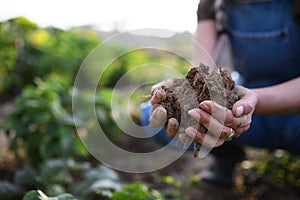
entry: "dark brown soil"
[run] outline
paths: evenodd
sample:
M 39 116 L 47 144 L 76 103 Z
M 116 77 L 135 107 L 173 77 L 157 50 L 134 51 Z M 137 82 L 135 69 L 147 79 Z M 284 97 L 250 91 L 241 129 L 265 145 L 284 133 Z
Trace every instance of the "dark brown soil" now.
M 225 69 L 221 68 L 210 72 L 209 67 L 201 63 L 199 67 L 191 68 L 186 75 L 185 78 L 179 79 L 174 79 L 171 87 L 162 87 L 166 94 L 166 99 L 160 103 L 167 111 L 167 121 L 165 125 L 166 126 L 169 119 L 171 118 L 175 118 L 179 121 L 180 127 L 178 133 L 182 133 L 187 127 L 192 126 L 198 129 L 201 133 L 206 133 L 207 129 L 203 125 L 192 119 L 188 115 L 187 111 L 194 108 L 197 108 L 202 101 L 207 100 L 211 100 L 219 104 L 228 108 L 228 109 L 232 109 L 233 104 L 238 100 L 238 96 L 234 91 L 235 83 L 232 79 L 229 71 Z
M 233 104 L 238 100 L 238 97 L 234 91 L 235 84 L 231 77 L 230 73 L 226 69 L 220 68 L 214 71 L 209 72 L 209 67 L 203 64 L 202 63 L 199 67 L 195 67 L 190 69 L 185 77 L 181 79 L 175 79 L 173 84 L 170 88 L 163 86 L 162 89 L 167 93 L 166 98 L 161 104 L 167 111 L 167 119 L 176 118 L 180 124 L 187 114 L 186 111 L 196 107 L 204 100 L 212 100 L 219 104 L 228 108 L 232 109 Z M 198 130 L 205 133 L 207 130 L 203 125 L 199 124 Z M 186 124 L 182 126 L 187 127 Z M 188 122 L 186 122 L 189 126 Z

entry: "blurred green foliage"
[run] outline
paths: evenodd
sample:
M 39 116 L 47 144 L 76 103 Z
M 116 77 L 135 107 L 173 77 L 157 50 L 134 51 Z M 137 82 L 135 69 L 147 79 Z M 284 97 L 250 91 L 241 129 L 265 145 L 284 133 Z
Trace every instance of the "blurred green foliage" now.
M 163 177 L 161 182 L 174 190 L 176 192 L 159 192 L 151 188 L 144 183 L 134 183 L 123 186 L 114 171 L 103 166 L 92 168 L 89 162 L 76 162 L 72 159 L 85 159 L 88 153 L 76 133 L 72 112 L 71 91 L 76 88 L 72 87 L 77 71 L 86 57 L 101 41 L 99 33 L 90 29 L 75 28 L 68 30 L 63 30 L 51 27 L 43 28 L 23 17 L 18 17 L 0 23 L 0 90 L 1 102 L 13 97 L 14 111 L 1 123 L 0 127 L 12 139 L 10 148 L 22 164 L 25 160 L 29 165 L 16 170 L 12 182 L 0 181 L 0 197 L 6 199 L 20 199 L 26 191 L 37 189 L 28 193 L 24 199 L 49 199 L 45 194 L 36 190 L 41 189 L 49 195 L 58 197 L 52 199 L 75 199 L 70 195 L 59 195 L 66 192 L 71 192 L 74 196 L 84 199 L 92 199 L 91 194 L 97 199 L 98 195 L 113 199 L 178 199 L 187 195 L 192 188 L 199 187 L 197 177 L 191 177 L 190 183 L 184 184 L 170 176 Z M 107 51 L 103 52 L 96 66 L 101 66 L 101 57 L 113 56 L 117 57 L 108 65 L 99 81 L 98 89 L 95 96 L 89 92 L 79 94 L 84 103 L 95 103 L 96 113 L 99 122 L 103 130 L 112 139 L 117 139 L 121 132 L 112 117 L 111 103 L 112 99 L 112 88 L 123 75 L 130 71 L 129 78 L 126 83 L 144 83 L 150 75 L 158 80 L 164 80 L 169 74 L 164 69 L 158 70 L 153 70 L 154 65 L 170 66 L 179 73 L 185 74 L 190 65 L 184 58 L 162 49 L 137 49 L 124 53 L 124 48 L 121 43 L 106 46 Z M 239 170 L 243 177 L 240 185 L 242 191 L 260 197 L 267 191 L 270 186 L 281 189 L 294 188 L 299 191 L 300 185 L 300 158 L 280 150 L 273 152 L 260 152 L 260 155 L 242 163 Z M 136 103 L 133 107 L 138 109 L 138 104 L 146 100 L 142 96 L 150 92 L 150 82 L 130 94 L 130 103 Z M 93 69 L 85 74 L 91 81 L 98 80 L 97 69 Z M 185 42 L 179 42 L 175 40 L 178 48 L 187 48 Z M 122 97 L 114 100 L 122 105 L 128 102 L 122 102 Z M 149 65 L 141 71 L 135 69 L 139 66 Z M 136 117 L 138 111 L 134 110 Z M 90 113 L 82 113 L 83 116 Z
M 106 194 L 108 193 L 101 193 L 109 197 L 109 199 L 116 200 L 129 200 L 133 199 L 148 200 L 162 200 L 164 199 L 162 194 L 158 191 L 154 189 L 150 189 L 146 184 L 140 182 L 137 182 L 133 183 L 125 185 L 119 190 L 113 192 L 109 195 Z
M 75 28 L 68 30 L 63 30 L 52 27 L 41 28 L 36 24 L 23 17 L 18 17 L 0 23 L 0 94 L 2 98 L 12 96 L 19 93 L 25 85 L 33 83 L 34 78 L 38 76 L 43 79 L 48 73 L 54 72 L 69 80 L 71 85 L 79 67 L 88 54 L 100 43 L 101 39 L 98 32 L 91 29 Z M 116 59 L 107 67 L 100 81 L 100 86 L 113 87 L 122 75 L 128 71 L 138 66 L 151 63 L 158 63 L 162 65 L 172 66 L 176 70 L 185 74 L 190 65 L 185 59 L 164 50 L 142 49 L 138 49 L 124 54 L 120 56 L 124 50 L 123 44 L 111 44 L 106 46 L 107 51 L 101 52 L 103 57 L 115 55 Z M 144 80 L 150 74 L 157 73 L 152 76 L 162 76 L 163 74 L 153 70 L 152 71 L 150 66 L 148 71 L 138 76 L 132 75 L 131 79 Z M 87 73 L 94 73 L 92 71 Z
M 35 86 L 30 85 L 25 87 L 21 94 L 16 100 L 15 105 L 15 109 L 4 121 L 1 128 L 4 129 L 9 136 L 13 136 L 12 142 L 10 147 L 14 152 L 17 158 L 21 158 L 20 154 L 25 154 L 26 159 L 33 165 L 37 165 L 44 160 L 55 157 L 66 157 L 86 155 L 87 153 L 77 137 L 76 136 L 76 131 L 71 114 L 62 106 L 62 99 L 60 94 L 68 95 L 65 79 L 60 79 L 59 76 L 53 75 L 47 77 L 45 81 L 38 78 L 35 79 Z
M 15 199 L 21 199 L 22 195 L 23 197 L 28 190 L 26 197 L 32 197 L 33 199 L 37 199 L 37 197 L 31 196 L 33 192 L 30 190 L 42 190 L 44 195 L 55 196 L 59 196 L 66 193 L 70 193 L 75 197 L 79 199 L 86 200 L 94 199 L 93 196 L 100 196 L 98 191 L 117 191 L 123 188 L 118 175 L 114 170 L 103 165 L 92 166 L 90 162 L 78 162 L 71 159 L 47 159 L 36 168 L 29 165 L 24 165 L 17 170 L 14 175 L 13 180 L 9 181 L 0 181 L 0 196 L 6 200 Z
M 55 200 L 75 200 L 77 199 L 70 194 L 64 194 L 54 197 L 49 197 L 42 192 L 43 191 L 38 190 L 36 191 L 32 191 L 28 192 L 24 198 L 22 199 L 25 200 L 38 200 L 36 199 L 43 200 L 50 200 L 48 199 Z
M 174 71 L 178 72 L 178 75 L 184 75 L 188 70 L 190 66 L 189 62 L 183 58 L 179 56 L 165 50 L 159 49 L 150 49 L 147 48 L 143 49 L 137 49 L 123 54 L 116 59 L 109 65 L 108 65 L 101 78 L 99 85 L 105 85 L 103 86 L 113 87 L 117 82 L 126 72 L 131 72 L 127 75 L 131 78 L 129 81 L 134 82 L 144 83 L 150 80 L 164 80 L 167 78 L 171 78 L 172 74 L 167 75 L 164 70 L 168 67 L 172 67 Z M 145 66 L 142 73 L 137 69 L 142 66 Z M 159 64 L 160 70 L 154 69 L 152 67 Z M 122 50 L 122 47 L 118 47 L 118 51 Z
M 7 97 L 13 97 L 17 95 L 14 101 L 14 111 L 0 124 L 0 129 L 4 130 L 12 140 L 10 146 L 19 162 L 24 158 L 32 165 L 37 166 L 46 159 L 61 157 L 65 158 L 70 157 L 79 157 L 87 155 L 87 151 L 78 138 L 72 116 L 71 91 L 75 75 L 83 60 L 94 47 L 100 42 L 100 38 L 97 32 L 91 30 L 76 28 L 69 30 L 62 30 L 54 28 L 40 28 L 34 23 L 23 17 L 19 17 L 0 23 L 0 92 L 2 102 Z M 110 114 L 109 107 L 110 99 L 103 99 L 99 93 L 99 98 L 96 103 L 99 115 L 101 114 L 103 124 L 107 127 L 113 126 Z
M 20 199 L 26 191 L 30 191 L 23 199 L 49 199 L 46 195 L 57 196 L 52 199 L 73 199 L 74 197 L 68 194 L 60 195 L 66 192 L 70 192 L 81 199 L 92 199 L 91 195 L 104 197 L 99 191 L 111 192 L 109 196 L 115 199 L 121 199 L 134 197 L 140 199 L 162 199 L 161 194 L 142 183 L 136 183 L 122 186 L 118 177 L 114 171 L 103 166 L 92 168 L 89 162 L 76 162 L 73 160 L 87 159 L 88 153 L 78 137 L 72 114 L 71 92 L 73 88 L 73 84 L 78 70 L 84 60 L 93 49 L 100 43 L 101 38 L 98 32 L 92 29 L 76 28 L 68 30 L 63 30 L 52 27 L 43 28 L 23 17 L 18 17 L 0 23 L 0 90 L 1 102 L 8 100 L 12 101 L 14 109 L 4 120 L 0 126 L 0 130 L 5 132 L 11 140 L 10 147 L 20 165 L 28 164 L 16 170 L 13 176 L 13 180 L 4 181 L 0 182 L 0 196 L 6 199 Z M 113 140 L 117 139 L 121 132 L 112 117 L 111 103 L 112 99 L 112 88 L 123 75 L 136 67 L 152 63 L 170 66 L 184 74 L 189 67 L 189 63 L 185 60 L 164 50 L 158 50 L 140 49 L 123 54 L 124 48 L 121 43 L 104 46 L 107 51 L 102 53 L 95 66 L 101 66 L 101 57 L 113 56 L 117 58 L 109 64 L 100 80 L 96 95 L 88 91 L 79 94 L 83 104 L 94 103 L 99 123 L 106 134 Z M 137 72 L 130 74 L 128 83 L 144 82 L 150 74 L 163 80 L 165 76 L 164 71 L 153 70 L 150 65 L 143 73 Z M 130 101 L 139 103 L 146 100 L 140 97 L 144 92 L 148 93 L 150 86 L 148 82 L 148 88 L 144 88 L 131 94 Z M 92 78 L 88 81 L 99 80 L 92 69 L 84 75 Z M 114 102 L 125 104 L 121 97 L 114 96 Z M 139 106 L 133 106 L 136 110 Z M 82 113 L 83 116 L 90 113 Z
M 37 25 L 22 17 L 13 19 L 0 23 L 0 36 L 1 34 L 0 41 L 0 94 L 2 95 L 12 90 L 15 86 L 19 84 L 20 80 L 18 80 L 17 73 L 18 56 L 21 52 L 24 45 L 25 36 L 32 30 L 36 30 L 38 27 Z
M 243 193 L 251 195 L 257 198 L 262 198 L 266 195 L 274 190 L 278 191 L 282 191 L 285 193 L 293 191 L 299 191 L 300 187 L 300 157 L 282 149 L 278 149 L 273 151 L 265 150 L 259 151 L 259 154 L 253 155 L 247 160 L 244 161 L 239 165 L 238 170 L 240 173 L 239 177 L 240 181 L 238 187 Z
M 48 158 L 80 156 L 87 154 L 77 136 L 72 114 L 71 90 L 77 71 L 88 54 L 99 44 L 101 40 L 98 32 L 91 29 L 75 28 L 68 30 L 63 30 L 51 27 L 43 28 L 23 17 L 18 17 L 0 23 L 0 90 L 1 100 L 14 97 L 14 110 L 3 122 L 0 126 L 12 140 L 10 147 L 20 161 L 23 157 L 31 164 L 36 166 Z M 139 49 L 123 54 L 124 48 L 121 43 L 105 44 L 105 49 L 97 60 L 96 68 L 86 72 L 85 77 L 98 78 L 93 71 L 98 67 L 102 67 L 101 58 L 112 56 L 116 58 L 106 69 L 99 82 L 96 98 L 90 92 L 80 93 L 84 103 L 95 103 L 97 116 L 100 124 L 109 137 L 114 138 L 121 132 L 112 118 L 111 108 L 112 90 L 107 88 L 113 87 L 120 78 L 127 72 L 139 66 L 151 63 L 158 63 L 162 65 L 173 65 L 178 71 L 188 68 L 188 63 L 183 59 L 166 51 L 160 50 Z M 164 75 L 161 71 L 152 70 L 150 65 L 143 73 L 137 72 L 130 75 L 129 82 L 143 82 L 151 74 L 158 77 Z M 131 102 L 141 102 L 145 100 L 139 97 L 142 93 L 138 91 L 131 95 Z M 131 107 L 139 108 L 138 104 Z M 81 115 L 89 115 L 88 112 Z M 123 105 L 122 101 L 118 102 Z
M 37 77 L 43 78 L 49 73 L 54 72 L 62 76 L 70 81 L 69 84 L 71 84 L 76 73 L 83 60 L 88 54 L 100 41 L 99 37 L 96 32 L 79 29 L 73 29 L 67 31 L 55 28 L 40 28 L 34 23 L 23 17 L 18 17 L 0 23 L 0 94 L 2 97 L 9 96 L 16 94 L 27 84 L 33 83 L 34 78 Z

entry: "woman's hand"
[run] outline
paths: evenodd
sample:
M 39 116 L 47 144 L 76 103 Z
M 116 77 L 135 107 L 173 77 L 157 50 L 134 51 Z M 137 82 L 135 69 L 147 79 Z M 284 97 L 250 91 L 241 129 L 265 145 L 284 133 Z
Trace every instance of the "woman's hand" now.
M 173 83 L 173 79 L 168 79 L 157 84 L 152 87 L 151 92 L 152 96 L 151 100 L 152 108 L 152 113 L 149 120 L 151 126 L 156 127 L 163 127 L 166 123 L 167 117 L 167 113 L 166 109 L 162 106 L 159 104 L 166 99 L 166 95 L 163 89 L 162 91 L 162 86 L 170 87 Z M 166 133 L 168 137 L 174 138 L 177 133 L 179 128 L 179 124 L 178 120 L 174 118 L 170 118 L 167 123 Z
M 240 100 L 235 103 L 232 110 L 230 110 L 215 103 L 211 101 L 204 101 L 199 104 L 200 109 L 196 108 L 189 111 L 189 113 L 192 117 L 196 119 L 208 129 L 211 134 L 202 133 L 195 129 L 191 127 L 186 129 L 186 134 L 193 138 L 195 142 L 196 141 L 206 146 L 211 147 L 216 147 L 222 145 L 226 141 L 230 140 L 232 136 L 239 137 L 243 133 L 250 129 L 251 122 L 252 116 L 257 104 L 257 96 L 255 92 L 249 89 L 240 86 L 236 86 L 236 91 L 240 99 Z

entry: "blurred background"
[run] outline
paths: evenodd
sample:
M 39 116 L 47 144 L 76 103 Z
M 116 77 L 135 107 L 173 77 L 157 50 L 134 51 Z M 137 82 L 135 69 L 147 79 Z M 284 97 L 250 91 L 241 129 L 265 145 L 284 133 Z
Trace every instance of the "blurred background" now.
M 100 81 L 96 96 L 96 106 L 99 122 L 111 140 L 122 148 L 136 152 L 146 152 L 161 148 L 150 139 L 139 141 L 125 135 L 119 128 L 112 117 L 110 105 L 113 87 L 122 75 L 137 66 L 149 63 L 171 66 L 184 75 L 191 65 L 185 58 L 192 59 L 193 47 L 190 40 L 196 27 L 196 13 L 198 1 L 180 1 L 109 0 L 63 1 L 11 0 L 1 3 L 0 23 L 0 199 L 22 199 L 26 194 L 26 199 L 46 198 L 44 196 L 55 196 L 59 199 L 74 197 L 80 199 L 197 199 L 201 190 L 199 172 L 207 167 L 211 161 L 210 157 L 200 160 L 193 159 L 190 151 L 166 168 L 151 173 L 131 174 L 116 171 L 102 164 L 90 155 L 78 137 L 76 128 L 72 116 L 72 105 L 71 92 L 76 74 L 83 61 L 96 46 L 112 36 L 141 28 L 158 28 L 170 30 L 175 34 L 163 35 L 136 35 L 128 34 L 129 41 L 146 41 L 150 42 L 163 41 L 172 49 L 180 49 L 184 58 L 163 50 L 153 52 L 147 48 L 124 54 L 112 63 Z M 291 197 L 297 197 L 292 191 L 300 188 L 300 160 L 283 151 L 269 152 L 250 149 L 248 153 L 248 160 L 242 162 L 237 171 L 235 192 L 241 199 L 260 199 L 266 197 L 272 199 L 274 194 Z M 134 104 L 131 114 L 135 122 L 139 125 L 139 104 L 148 100 L 151 85 L 132 95 Z M 106 47 L 109 54 L 116 55 L 128 48 L 123 41 Z M 81 97 L 88 103 L 94 100 L 92 94 L 87 93 Z M 143 75 L 131 77 L 133 82 L 143 79 Z M 156 73 L 150 70 L 146 73 Z
M 198 3 L 197 1 L 188 1 L 188 2 L 181 0 L 175 2 L 170 0 L 162 1 L 155 0 L 151 1 L 145 1 L 131 0 L 127 1 L 113 0 L 109 1 L 105 0 L 98 0 L 77 1 L 73 2 L 56 0 L 50 1 L 42 1 L 30 0 L 25 2 L 20 0 L 15 0 L 11 1 L 2 2 L 1 8 L 0 19 L 4 20 L 18 16 L 25 16 L 31 20 L 39 24 L 40 27 L 53 26 L 64 29 L 79 26 L 84 26 L 89 25 L 103 31 L 111 31 L 115 29 L 122 31 L 127 31 L 142 28 L 162 28 L 180 32 L 185 31 L 193 32 L 196 27 L 196 20 L 195 16 Z

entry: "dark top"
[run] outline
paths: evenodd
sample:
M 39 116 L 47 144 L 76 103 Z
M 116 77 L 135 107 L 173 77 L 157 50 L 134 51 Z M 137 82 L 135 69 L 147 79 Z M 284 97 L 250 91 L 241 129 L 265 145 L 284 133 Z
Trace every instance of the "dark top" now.
M 197 11 L 197 20 L 198 22 L 202 20 L 210 20 L 208 19 L 214 20 L 218 19 L 218 12 L 223 12 L 223 8 L 224 0 L 200 0 Z M 300 23 L 300 1 L 298 0 L 294 0 L 292 1 L 293 15 L 296 22 Z M 252 1 L 251 0 L 248 0 L 248 1 Z M 256 0 L 252 0 L 253 1 L 255 1 Z M 220 19 L 221 21 L 223 20 L 221 19 Z M 241 1 L 243 0 L 239 0 Z
M 299 54 L 300 50 L 300 24 L 295 21 L 300 19 L 299 10 L 300 0 L 201 0 L 198 6 L 198 21 L 211 19 L 215 21 L 218 33 L 226 32 L 229 36 L 232 49 L 233 63 L 234 68 L 243 76 L 245 83 L 258 85 L 278 83 L 295 77 L 300 76 L 300 58 Z
M 215 19 L 215 15 L 214 6 L 213 6 L 215 1 L 213 0 L 200 0 L 199 4 L 198 5 L 197 16 L 197 20 L 198 22 L 202 20 Z

